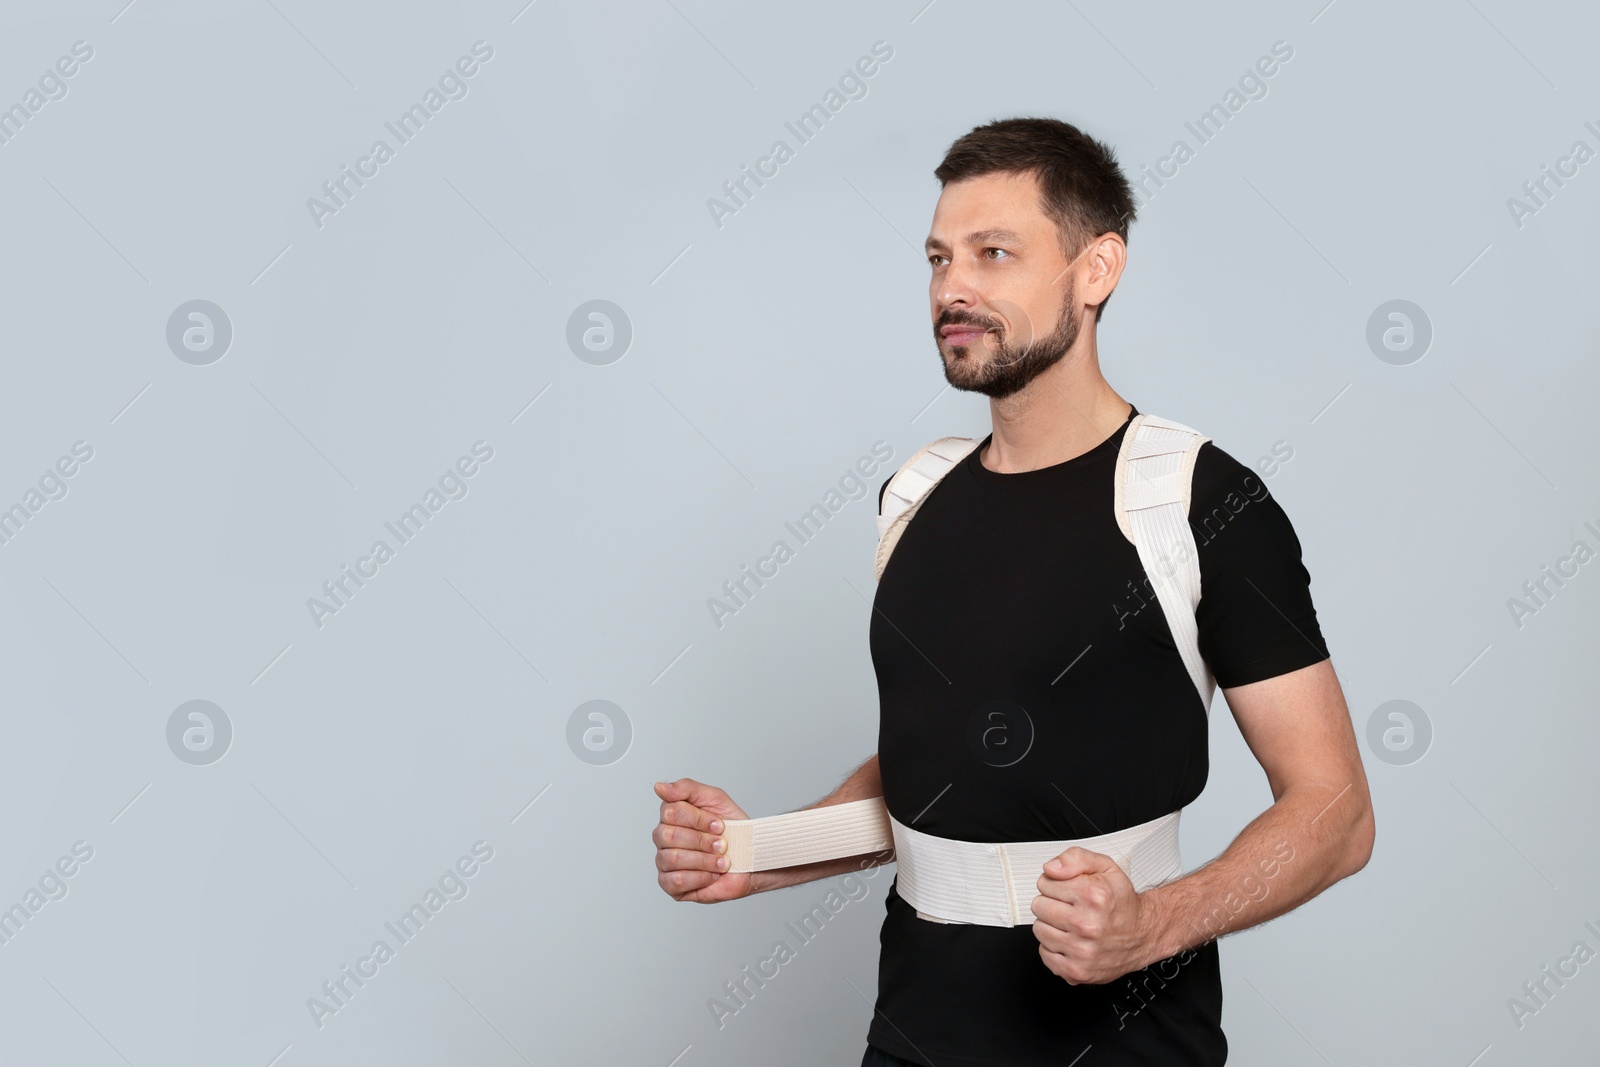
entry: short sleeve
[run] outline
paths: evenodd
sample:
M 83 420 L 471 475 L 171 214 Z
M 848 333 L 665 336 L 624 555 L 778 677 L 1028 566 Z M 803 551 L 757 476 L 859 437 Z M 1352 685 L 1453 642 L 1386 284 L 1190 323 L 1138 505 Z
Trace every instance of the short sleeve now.
M 1200 557 L 1201 599 L 1196 611 L 1200 651 L 1221 688 L 1237 687 L 1300 669 L 1329 658 L 1310 593 L 1310 576 L 1302 560 L 1300 543 L 1286 513 L 1270 493 L 1263 477 L 1208 441 L 1196 454 L 1189 517 Z

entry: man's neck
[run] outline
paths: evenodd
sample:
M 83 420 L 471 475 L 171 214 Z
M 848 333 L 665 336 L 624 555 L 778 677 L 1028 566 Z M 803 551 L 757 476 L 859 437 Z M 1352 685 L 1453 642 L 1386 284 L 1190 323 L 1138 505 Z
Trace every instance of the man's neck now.
M 1092 331 L 1085 331 L 1072 351 L 1014 396 L 991 400 L 992 438 L 979 457 L 984 466 L 998 473 L 1021 473 L 1064 462 L 1091 450 L 1114 434 L 1131 413 L 1131 405 L 1117 394 L 1100 373 Z

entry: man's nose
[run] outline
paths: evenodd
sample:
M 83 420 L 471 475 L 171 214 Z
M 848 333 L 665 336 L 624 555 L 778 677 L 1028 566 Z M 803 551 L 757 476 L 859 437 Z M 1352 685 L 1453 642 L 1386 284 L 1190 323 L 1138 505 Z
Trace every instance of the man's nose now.
M 939 314 L 958 306 L 963 310 L 970 311 L 978 303 L 977 298 L 970 280 L 964 269 L 951 264 L 940 278 L 935 290 L 935 298 Z

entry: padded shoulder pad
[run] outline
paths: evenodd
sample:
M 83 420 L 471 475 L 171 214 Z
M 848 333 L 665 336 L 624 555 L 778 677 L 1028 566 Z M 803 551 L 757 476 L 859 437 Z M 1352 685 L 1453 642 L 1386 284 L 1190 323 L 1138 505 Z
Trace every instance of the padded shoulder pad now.
M 903 529 L 927 495 L 949 471 L 977 446 L 978 440 L 961 437 L 943 437 L 925 446 L 907 460 L 890 480 L 885 490 L 877 520 L 878 542 L 875 564 L 876 577 L 880 578 Z
M 1179 504 L 1185 517 L 1189 511 L 1193 468 L 1200 446 L 1211 439 L 1184 424 L 1141 413 L 1132 419 L 1121 443 L 1114 476 L 1114 511 L 1120 530 L 1130 541 L 1134 540 L 1126 513 L 1173 503 Z

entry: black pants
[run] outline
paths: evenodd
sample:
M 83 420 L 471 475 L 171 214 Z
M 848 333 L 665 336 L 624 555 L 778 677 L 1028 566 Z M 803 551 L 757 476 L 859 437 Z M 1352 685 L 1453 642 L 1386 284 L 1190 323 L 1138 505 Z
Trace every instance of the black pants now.
M 861 1061 L 860 1067 L 920 1067 L 911 1061 L 899 1057 L 877 1047 L 869 1044 Z

